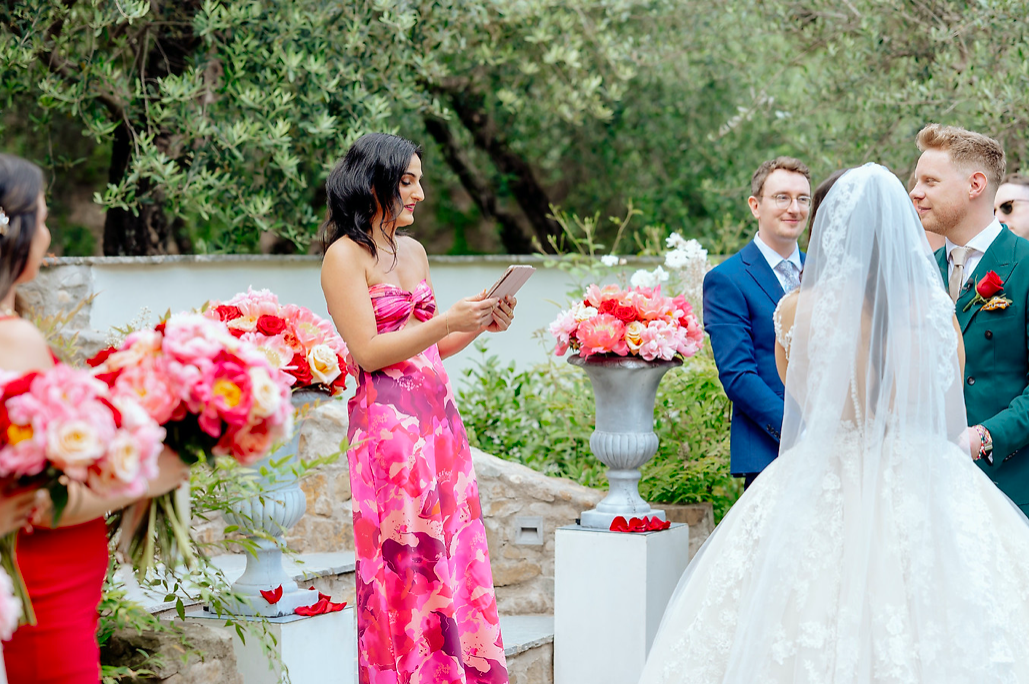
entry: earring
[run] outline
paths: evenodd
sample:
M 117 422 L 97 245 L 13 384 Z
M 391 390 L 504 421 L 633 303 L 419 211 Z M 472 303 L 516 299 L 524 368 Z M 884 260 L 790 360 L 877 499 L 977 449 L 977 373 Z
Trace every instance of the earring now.
M 8 217 L 4 212 L 2 208 L 0 208 L 0 236 L 6 236 L 8 232 L 8 228 L 10 221 Z

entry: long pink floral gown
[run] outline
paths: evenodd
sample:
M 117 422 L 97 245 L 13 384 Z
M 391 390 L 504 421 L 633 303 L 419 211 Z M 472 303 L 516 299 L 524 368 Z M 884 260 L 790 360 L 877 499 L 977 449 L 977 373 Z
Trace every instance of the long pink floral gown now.
M 508 683 L 508 679 L 484 526 L 468 442 L 436 345 L 412 358 L 372 373 L 357 368 L 358 390 L 350 402 L 349 457 L 356 550 L 356 590 L 360 684 Z M 430 286 L 423 280 L 412 293 L 382 283 L 369 289 L 379 333 L 400 330 L 413 315 L 423 322 L 433 316 L 436 308 Z

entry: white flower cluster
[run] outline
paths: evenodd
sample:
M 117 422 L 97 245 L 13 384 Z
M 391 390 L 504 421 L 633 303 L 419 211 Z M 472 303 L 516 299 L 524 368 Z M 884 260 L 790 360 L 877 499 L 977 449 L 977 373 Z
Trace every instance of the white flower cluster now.
M 666 240 L 666 246 L 669 250 L 665 258 L 665 266 L 673 270 L 685 270 L 693 263 L 698 261 L 706 263 L 708 253 L 696 239 L 685 240 L 679 233 L 674 232 Z
M 703 281 L 709 267 L 707 250 L 695 239 L 686 240 L 679 233 L 674 232 L 666 240 L 666 246 L 669 250 L 665 257 L 665 266 L 677 274 L 680 280 L 681 289 L 686 298 L 696 306 L 699 312 L 703 294 Z
M 641 269 L 636 271 L 630 278 L 630 283 L 632 287 L 642 287 L 652 289 L 668 281 L 670 275 L 660 265 L 652 271 Z

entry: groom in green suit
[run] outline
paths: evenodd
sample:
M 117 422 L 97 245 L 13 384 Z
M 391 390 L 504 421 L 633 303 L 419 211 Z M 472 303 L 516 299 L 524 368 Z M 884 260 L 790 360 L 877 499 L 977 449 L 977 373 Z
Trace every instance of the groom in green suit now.
M 930 124 L 921 130 L 916 140 L 921 154 L 916 169 L 916 183 L 910 194 L 925 229 L 946 237 L 946 244 L 936 252 L 944 283 L 956 304 L 956 315 L 963 334 L 966 360 L 964 382 L 970 456 L 1014 503 L 1029 515 L 1029 312 L 1029 241 L 1010 233 L 993 215 L 994 196 L 1005 173 L 1006 161 L 1002 146 L 990 137 L 955 127 Z

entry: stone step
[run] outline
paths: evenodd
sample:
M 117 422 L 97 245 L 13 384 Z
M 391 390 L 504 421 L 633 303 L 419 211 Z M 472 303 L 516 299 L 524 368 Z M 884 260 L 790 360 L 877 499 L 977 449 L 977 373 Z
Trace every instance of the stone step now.
M 511 684 L 553 684 L 554 615 L 500 615 L 500 621 Z M 348 601 L 348 608 L 338 619 L 346 620 L 345 638 L 348 643 L 335 645 L 343 652 L 356 654 L 356 626 L 353 621 L 355 556 L 351 550 L 342 552 L 300 554 L 282 559 L 285 569 L 302 587 L 311 586 L 332 596 L 334 601 Z M 125 585 L 131 598 L 143 605 L 149 612 L 169 620 L 175 616 L 175 603 L 164 601 L 165 595 L 144 590 L 129 578 Z M 242 655 L 238 645 L 232 647 L 233 630 L 217 628 L 198 604 L 183 597 L 191 623 L 211 626 L 203 634 L 219 633 L 218 639 L 227 641 L 220 653 Z M 246 564 L 245 554 L 227 554 L 211 559 L 231 583 L 241 576 Z M 223 662 L 222 667 L 237 671 L 243 684 L 252 684 L 255 671 L 236 657 L 225 656 L 234 662 Z M 271 619 L 278 629 L 290 629 L 287 624 L 315 618 L 288 617 Z M 339 682 L 356 682 L 356 661 L 353 679 L 344 676 Z M 124 567 L 120 573 L 123 580 L 131 577 Z M 293 684 L 307 684 L 293 676 Z M 264 682 L 268 673 L 263 672 L 259 679 Z

